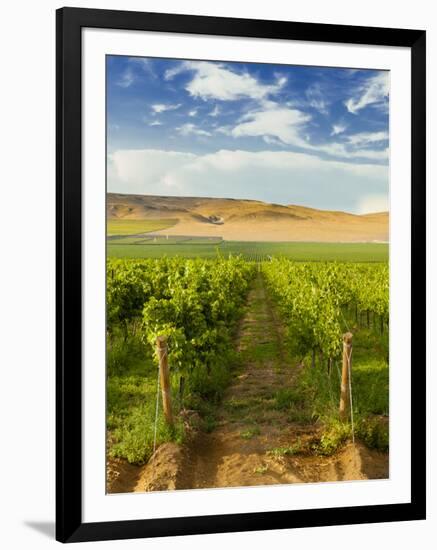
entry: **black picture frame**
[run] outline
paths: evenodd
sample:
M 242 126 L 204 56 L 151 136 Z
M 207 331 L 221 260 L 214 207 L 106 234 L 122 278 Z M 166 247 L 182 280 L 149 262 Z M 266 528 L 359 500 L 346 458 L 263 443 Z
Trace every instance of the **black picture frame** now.
M 318 526 L 385 522 L 426 519 L 425 395 L 425 241 L 425 67 L 426 33 L 421 30 L 414 30 L 303 23 L 89 9 L 63 8 L 56 11 L 57 163 L 56 169 L 57 187 L 57 275 L 56 352 L 57 370 L 56 393 L 56 539 L 62 542 L 70 542 L 213 533 Z M 229 36 L 402 47 L 410 48 L 412 77 L 411 98 L 411 156 L 412 205 L 411 218 L 412 258 L 411 391 L 412 407 L 411 430 L 411 503 L 255 513 L 88 523 L 82 523 L 82 376 L 81 372 L 82 336 L 82 261 L 81 116 L 81 77 L 82 59 L 81 30 L 86 27 Z

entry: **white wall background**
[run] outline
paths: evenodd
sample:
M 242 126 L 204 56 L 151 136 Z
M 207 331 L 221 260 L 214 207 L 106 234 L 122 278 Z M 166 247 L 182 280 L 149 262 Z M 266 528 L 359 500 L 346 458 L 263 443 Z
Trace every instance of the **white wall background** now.
M 5 4 L 2 9 L 0 84 L 0 135 L 2 155 L 0 181 L 0 241 L 1 245 L 0 296 L 0 546 L 9 550 L 22 548 L 36 550 L 54 548 L 54 349 L 55 181 L 55 9 L 64 5 L 53 0 L 42 2 L 21 1 Z M 229 0 L 207 3 L 203 0 L 148 0 L 107 0 L 103 2 L 78 0 L 70 4 L 76 6 L 300 21 L 426 29 L 428 33 L 428 151 L 436 150 L 436 110 L 433 98 L 437 97 L 437 20 L 433 13 L 433 3 L 428 0 L 401 3 L 394 0 L 367 0 L 365 4 L 342 0 L 295 2 L 279 0 L 240 2 Z M 429 518 L 426 522 L 417 522 L 185 537 L 166 539 L 97 543 L 106 548 L 167 548 L 176 546 L 182 549 L 237 547 L 247 545 L 253 548 L 272 547 L 359 549 L 391 547 L 400 550 L 414 547 L 431 548 L 437 533 L 436 477 L 429 467 Z M 428 235 L 429 281 L 437 276 L 436 255 L 431 253 L 432 235 L 437 229 L 433 207 L 437 206 L 435 187 L 428 187 L 429 231 Z M 436 295 L 428 281 L 429 318 L 435 332 L 437 306 Z M 428 352 L 429 379 L 428 396 L 437 391 L 436 376 L 430 367 L 437 358 L 436 352 Z M 428 434 L 435 430 L 437 423 L 436 399 L 429 406 Z M 435 155 L 429 155 L 428 181 L 436 181 Z M 429 439 L 429 465 L 437 458 L 435 440 Z

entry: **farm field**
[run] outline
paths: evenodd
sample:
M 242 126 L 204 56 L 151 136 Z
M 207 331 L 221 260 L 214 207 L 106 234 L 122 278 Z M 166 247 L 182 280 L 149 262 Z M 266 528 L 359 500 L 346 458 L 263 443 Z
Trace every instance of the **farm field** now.
M 108 238 L 108 243 L 110 246 L 119 245 L 144 245 L 163 246 L 187 244 L 191 246 L 196 245 L 219 245 L 224 241 L 219 237 L 205 237 L 185 236 L 179 235 L 175 236 L 171 235 L 162 235 L 154 233 L 149 233 L 145 234 L 118 236 L 113 236 Z
M 346 262 L 311 262 L 304 256 L 306 243 L 274 243 L 280 245 L 301 244 L 299 263 L 283 256 L 258 263 L 249 248 L 246 256 L 204 258 L 108 259 L 107 272 L 108 295 L 107 427 L 108 449 L 107 491 L 120 492 L 235 486 L 383 478 L 388 477 L 388 263 L 378 262 L 368 251 L 365 261 L 351 245 L 332 246 L 330 254 L 349 253 Z M 353 418 L 339 419 L 339 408 L 343 334 L 353 333 L 352 378 Z M 166 338 L 173 420 L 169 425 L 161 403 L 156 416 L 157 377 L 158 369 L 155 343 L 158 336 Z M 322 246 L 312 242 L 314 256 L 319 259 Z
M 107 236 L 118 235 L 137 235 L 167 229 L 173 226 L 177 223 L 177 219 L 107 219 Z
M 388 261 L 389 246 L 385 243 L 328 243 L 306 242 L 273 242 L 223 241 L 219 242 L 193 237 L 186 237 L 175 242 L 174 237 L 168 239 L 163 236 L 140 243 L 141 238 L 133 237 L 128 241 L 120 240 L 107 242 L 107 254 L 109 258 L 155 258 L 180 256 L 186 258 L 215 258 L 219 256 L 241 255 L 245 259 L 255 261 L 264 261 L 273 256 L 280 256 L 297 261 L 337 261 L 360 262 L 379 262 Z

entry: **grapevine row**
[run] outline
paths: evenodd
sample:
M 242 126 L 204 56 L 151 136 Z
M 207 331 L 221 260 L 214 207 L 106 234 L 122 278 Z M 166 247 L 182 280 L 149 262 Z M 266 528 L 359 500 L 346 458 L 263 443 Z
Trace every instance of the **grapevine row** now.
M 168 355 L 171 367 L 182 375 L 194 376 L 197 370 L 209 370 L 223 359 L 222 355 L 228 350 L 233 327 L 240 315 L 255 266 L 237 257 L 226 259 L 207 260 L 197 259 L 168 258 L 144 260 L 107 260 L 107 326 L 109 338 L 116 330 L 122 330 L 127 336 L 132 327 L 139 326 L 144 338 L 153 349 L 157 336 L 166 336 L 169 343 Z
M 290 260 L 273 258 L 271 262 L 263 264 L 263 270 L 268 284 L 278 303 L 285 321 L 293 338 L 294 350 L 303 356 L 311 352 L 314 356 L 316 350 L 330 361 L 340 355 L 342 334 L 347 330 L 345 316 L 349 311 L 372 313 L 380 319 L 382 328 L 389 323 L 389 296 L 388 292 L 389 280 L 388 265 L 384 264 L 316 263 L 298 263 Z

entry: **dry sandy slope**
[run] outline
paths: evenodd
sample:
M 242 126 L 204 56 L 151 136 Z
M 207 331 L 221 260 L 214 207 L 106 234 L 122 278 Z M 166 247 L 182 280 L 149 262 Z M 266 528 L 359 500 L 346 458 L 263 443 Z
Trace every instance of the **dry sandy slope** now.
M 388 241 L 389 217 L 387 212 L 368 215 L 357 215 L 341 212 L 319 210 L 300 206 L 271 204 L 260 201 L 228 199 L 184 197 L 170 197 L 114 194 L 110 192 L 107 199 L 107 214 L 109 219 L 152 219 L 167 218 L 178 219 L 178 223 L 163 233 L 171 235 L 219 236 L 226 240 L 261 241 L 307 241 L 330 242 L 359 242 Z

